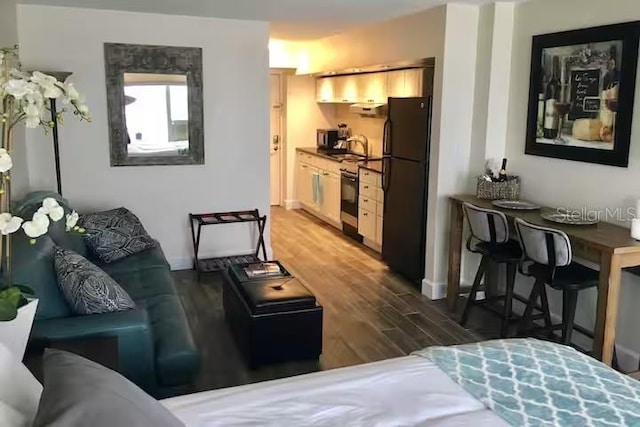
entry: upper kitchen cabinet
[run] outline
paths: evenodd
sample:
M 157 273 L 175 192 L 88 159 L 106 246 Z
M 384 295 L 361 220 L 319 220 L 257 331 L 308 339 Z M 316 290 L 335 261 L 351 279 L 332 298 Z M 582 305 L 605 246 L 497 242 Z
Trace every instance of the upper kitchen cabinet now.
M 341 76 L 332 78 L 335 82 L 335 102 L 344 103 L 353 103 L 358 102 L 358 94 L 359 88 L 357 75 L 348 75 L 346 76 Z
M 388 97 L 396 97 L 401 98 L 422 96 L 423 90 L 423 69 L 407 69 L 385 72 L 358 74 L 330 77 L 321 77 L 316 80 L 316 100 L 320 103 L 386 103 Z
M 388 73 L 370 73 L 357 76 L 358 82 L 358 101 L 366 103 L 386 103 L 388 95 L 387 94 L 388 87 L 387 78 Z
M 320 78 L 316 80 L 316 101 L 319 102 L 328 103 L 335 102 L 336 98 L 335 78 Z
M 419 97 L 423 96 L 423 69 L 408 69 L 404 70 L 405 76 L 405 95 L 402 97 Z
M 393 71 L 387 73 L 387 91 L 388 97 L 395 97 L 399 98 L 412 97 L 418 97 L 423 95 L 423 88 L 422 84 L 423 80 L 423 69 L 408 69 Z
M 387 73 L 387 93 L 388 97 L 404 97 L 406 92 L 405 89 L 405 70 L 398 70 L 396 71 L 392 71 Z

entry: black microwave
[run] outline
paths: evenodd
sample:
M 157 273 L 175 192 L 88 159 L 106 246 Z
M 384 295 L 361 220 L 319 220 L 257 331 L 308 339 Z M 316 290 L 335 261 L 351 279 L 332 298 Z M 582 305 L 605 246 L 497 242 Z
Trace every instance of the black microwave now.
M 330 150 L 335 149 L 339 142 L 339 138 L 338 137 L 339 133 L 338 129 L 317 129 L 317 148 L 319 149 Z

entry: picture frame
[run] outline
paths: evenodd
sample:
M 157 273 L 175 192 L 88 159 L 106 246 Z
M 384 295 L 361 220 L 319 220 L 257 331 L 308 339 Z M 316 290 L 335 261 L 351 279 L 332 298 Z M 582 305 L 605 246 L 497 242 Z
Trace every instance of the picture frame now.
M 533 36 L 525 154 L 622 167 L 628 167 L 631 130 L 632 126 L 640 34 L 640 21 Z

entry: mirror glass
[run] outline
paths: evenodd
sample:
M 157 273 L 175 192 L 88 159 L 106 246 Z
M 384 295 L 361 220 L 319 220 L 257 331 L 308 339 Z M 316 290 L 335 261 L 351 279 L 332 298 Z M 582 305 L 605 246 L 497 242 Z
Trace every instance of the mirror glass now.
M 179 74 L 130 73 L 124 73 L 124 105 L 126 131 L 127 153 L 129 157 L 158 156 L 189 156 L 189 116 L 187 76 Z

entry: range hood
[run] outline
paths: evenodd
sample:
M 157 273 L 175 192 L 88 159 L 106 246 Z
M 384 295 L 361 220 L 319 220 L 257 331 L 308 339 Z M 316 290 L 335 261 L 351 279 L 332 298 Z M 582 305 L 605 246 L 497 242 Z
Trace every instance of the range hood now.
M 386 104 L 378 103 L 358 103 L 350 105 L 349 109 L 351 113 L 358 114 L 362 116 L 386 116 Z

